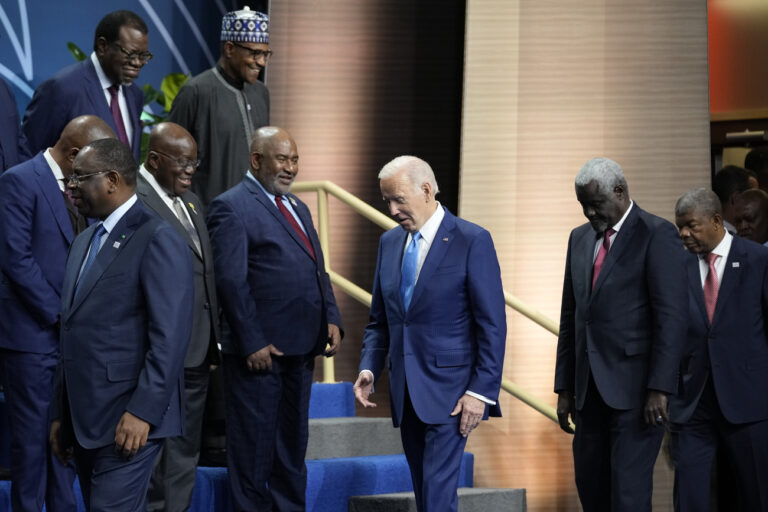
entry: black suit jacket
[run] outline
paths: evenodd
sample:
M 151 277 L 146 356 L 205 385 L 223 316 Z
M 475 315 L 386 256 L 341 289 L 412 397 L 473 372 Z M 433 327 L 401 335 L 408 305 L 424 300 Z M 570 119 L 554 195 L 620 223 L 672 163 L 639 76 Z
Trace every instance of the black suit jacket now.
M 712 378 L 720 409 L 730 423 L 744 423 L 768 419 L 768 343 L 766 320 L 768 316 L 768 249 L 735 235 L 726 263 L 713 318 L 711 325 L 705 307 L 698 258 L 691 254 L 687 261 L 689 287 L 687 304 L 689 311 L 687 344 L 680 366 L 680 393 L 670 400 L 671 421 L 684 424 L 696 409 L 708 377 Z
M 219 314 L 215 283 L 212 252 L 203 209 L 198 197 L 189 190 L 181 198 L 188 212 L 199 237 L 202 254 L 198 252 L 191 238 L 182 224 L 146 179 L 139 173 L 137 177 L 137 195 L 144 205 L 152 212 L 169 223 L 185 240 L 193 255 L 195 301 L 192 334 L 184 366 L 188 368 L 199 366 L 207 359 L 208 364 L 217 364 L 221 361 L 218 346 L 220 338 Z
M 596 234 L 588 223 L 574 229 L 570 235 L 565 273 L 555 376 L 555 392 L 568 391 L 575 395 L 577 409 L 583 408 L 590 372 L 604 401 L 613 409 L 629 409 L 642 406 L 647 390 L 652 389 L 672 394 L 676 391 L 678 366 L 684 343 L 687 317 L 687 276 L 684 263 L 685 253 L 677 231 L 672 224 L 641 209 L 635 203 L 618 233 L 606 258 L 593 291 L 591 285 Z

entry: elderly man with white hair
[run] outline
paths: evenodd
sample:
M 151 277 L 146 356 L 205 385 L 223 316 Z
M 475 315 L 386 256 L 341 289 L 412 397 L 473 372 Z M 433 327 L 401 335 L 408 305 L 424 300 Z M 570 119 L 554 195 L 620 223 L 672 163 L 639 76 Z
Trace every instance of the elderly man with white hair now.
M 576 484 L 584 511 L 651 511 L 653 469 L 668 419 L 668 396 L 677 392 L 678 366 L 686 334 L 687 280 L 684 263 L 685 254 L 674 225 L 643 210 L 631 200 L 626 180 L 619 164 L 606 158 L 593 158 L 584 165 L 575 180 L 576 196 L 589 222 L 574 229 L 570 234 L 565 272 L 555 375 L 554 391 L 559 394 L 557 412 L 561 428 L 571 434 L 569 415 L 576 425 L 573 447 Z

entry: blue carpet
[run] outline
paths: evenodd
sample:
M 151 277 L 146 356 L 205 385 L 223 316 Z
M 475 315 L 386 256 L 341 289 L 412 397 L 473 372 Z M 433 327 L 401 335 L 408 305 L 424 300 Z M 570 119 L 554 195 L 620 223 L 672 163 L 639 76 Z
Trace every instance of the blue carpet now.
M 355 410 L 353 388 L 352 382 L 328 383 L 313 383 L 312 387 L 309 410 L 309 418 L 315 418 L 350 417 L 355 416 Z

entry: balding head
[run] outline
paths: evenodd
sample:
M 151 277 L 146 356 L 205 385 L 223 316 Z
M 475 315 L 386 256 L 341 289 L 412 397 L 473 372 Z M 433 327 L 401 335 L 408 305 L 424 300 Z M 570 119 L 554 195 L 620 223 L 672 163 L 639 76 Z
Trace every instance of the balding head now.
M 149 136 L 147 151 L 147 156 L 144 166 L 155 178 L 159 185 L 171 196 L 181 196 L 189 190 L 192 178 L 199 164 L 197 157 L 197 145 L 193 137 L 186 129 L 179 125 L 171 122 L 164 122 L 155 126 Z
M 298 164 L 299 157 L 296 143 L 287 131 L 279 127 L 267 126 L 258 129 L 254 134 L 251 145 L 251 173 L 269 193 L 276 195 L 284 195 L 288 193 L 293 182 L 299 171 Z
M 737 205 L 737 210 L 735 222 L 735 226 L 739 235 L 743 237 L 761 244 L 768 242 L 768 193 L 760 189 L 751 189 L 741 193 Z
M 72 164 L 80 149 L 96 140 L 111 138 L 116 138 L 115 133 L 101 118 L 91 115 L 83 115 L 73 119 L 66 125 L 51 152 L 54 159 L 61 169 L 64 176 L 69 177 L 72 173 Z

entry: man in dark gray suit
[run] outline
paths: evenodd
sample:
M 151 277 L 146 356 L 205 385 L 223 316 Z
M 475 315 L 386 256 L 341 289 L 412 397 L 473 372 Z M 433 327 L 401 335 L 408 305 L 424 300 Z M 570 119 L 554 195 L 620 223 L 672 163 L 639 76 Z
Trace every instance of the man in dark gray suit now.
M 183 511 L 190 507 L 199 452 L 203 416 L 209 379 L 209 367 L 219 362 L 218 342 L 219 338 L 218 310 L 210 245 L 204 214 L 198 197 L 189 190 L 192 178 L 198 165 L 196 142 L 186 129 L 174 123 L 161 123 L 154 128 L 150 134 L 146 161 L 140 169 L 137 181 L 137 195 L 147 208 L 166 221 L 184 238 L 191 253 L 194 267 L 194 290 L 195 296 L 192 334 L 185 360 L 184 379 L 186 413 L 183 436 L 169 438 L 156 461 L 148 496 L 148 510 Z

